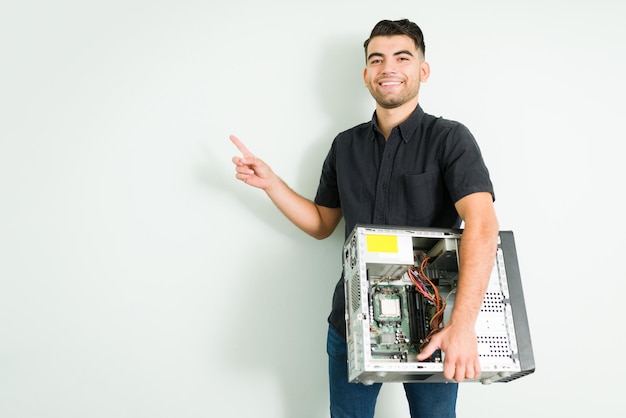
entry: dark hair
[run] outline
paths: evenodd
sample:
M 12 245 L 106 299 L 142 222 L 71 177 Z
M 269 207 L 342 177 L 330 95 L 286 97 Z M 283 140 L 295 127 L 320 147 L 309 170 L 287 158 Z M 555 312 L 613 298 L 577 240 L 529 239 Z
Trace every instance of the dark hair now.
M 405 35 L 411 38 L 414 42 L 418 50 L 421 50 L 422 54 L 425 54 L 425 45 L 422 31 L 418 25 L 406 19 L 396 20 L 397 21 L 386 20 L 382 20 L 374 26 L 369 37 L 364 43 L 365 52 L 367 56 L 367 48 L 372 38 L 379 36 L 384 36 Z

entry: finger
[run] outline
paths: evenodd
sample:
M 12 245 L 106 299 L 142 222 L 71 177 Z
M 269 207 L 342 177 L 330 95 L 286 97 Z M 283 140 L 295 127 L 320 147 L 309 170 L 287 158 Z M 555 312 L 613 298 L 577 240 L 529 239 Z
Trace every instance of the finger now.
M 240 174 L 245 175 L 250 175 L 254 173 L 254 170 L 250 169 L 249 166 L 245 165 L 238 165 L 235 167 L 235 171 Z
M 468 365 L 466 368 L 465 374 L 465 378 L 469 379 L 473 379 L 478 376 L 477 375 L 475 372 L 475 368 L 472 366 Z
M 246 160 L 245 157 L 238 156 L 234 156 L 232 157 L 232 161 L 237 167 L 248 166 L 249 166 L 249 164 Z
M 433 343 L 434 342 L 431 342 L 425 347 L 420 352 L 417 356 L 417 361 L 422 361 L 428 359 L 434 352 L 437 348 Z
M 456 380 L 460 382 L 463 378 L 468 379 L 477 379 L 480 375 L 480 362 L 478 358 L 473 359 L 468 359 L 467 362 L 457 362 L 455 372 Z M 457 380 L 460 376 L 461 380 Z
M 466 369 L 464 365 L 457 365 L 456 368 L 454 375 L 457 382 L 461 382 L 465 379 L 466 375 Z
M 473 371 L 473 376 L 471 377 L 468 376 L 468 378 L 477 378 L 480 376 L 481 372 L 480 361 L 477 359 L 474 361 L 472 373 Z
M 240 140 L 234 135 L 230 135 L 229 138 L 242 154 L 245 158 L 254 158 L 254 156 Z
M 448 357 L 447 356 L 444 360 L 443 374 L 445 379 L 450 380 L 457 380 L 456 377 L 458 370 L 454 361 L 453 361 Z

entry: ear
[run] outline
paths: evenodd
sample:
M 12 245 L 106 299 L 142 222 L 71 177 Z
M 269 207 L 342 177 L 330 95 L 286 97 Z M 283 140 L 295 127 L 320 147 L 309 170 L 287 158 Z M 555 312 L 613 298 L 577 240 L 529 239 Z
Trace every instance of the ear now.
M 365 67 L 363 71 L 363 80 L 365 84 L 366 87 L 367 85 L 367 67 Z
M 425 61 L 421 63 L 420 70 L 420 78 L 421 82 L 426 82 L 428 79 L 430 75 L 430 65 Z

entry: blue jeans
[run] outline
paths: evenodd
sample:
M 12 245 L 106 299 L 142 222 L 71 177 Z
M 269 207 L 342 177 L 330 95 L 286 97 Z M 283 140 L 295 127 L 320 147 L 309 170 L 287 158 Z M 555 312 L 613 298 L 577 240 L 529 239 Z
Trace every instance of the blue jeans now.
M 344 338 L 329 326 L 327 341 L 327 351 L 329 358 L 330 410 L 332 418 L 374 418 L 376 400 L 382 384 L 378 383 L 367 385 L 348 382 L 347 351 L 347 345 Z M 403 383 L 409 406 L 411 418 L 453 418 L 457 416 L 455 412 L 458 387 L 458 383 Z

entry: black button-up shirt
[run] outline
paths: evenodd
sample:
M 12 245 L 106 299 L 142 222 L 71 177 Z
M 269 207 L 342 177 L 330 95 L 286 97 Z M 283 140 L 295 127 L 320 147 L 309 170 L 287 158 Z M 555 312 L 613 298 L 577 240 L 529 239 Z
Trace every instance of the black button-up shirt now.
M 477 192 L 489 192 L 494 196 L 493 187 L 479 148 L 470 131 L 460 123 L 426 114 L 419 105 L 405 122 L 394 128 L 386 141 L 376 125 L 376 115 L 368 122 L 352 128 L 337 135 L 324 162 L 315 201 L 319 205 L 335 208 L 341 207 L 345 223 L 345 234 L 346 238 L 357 224 L 455 228 L 461 226 L 461 220 L 453 204 L 466 195 Z M 343 283 L 341 279 L 336 288 L 329 322 L 336 330 L 345 336 L 344 299 Z

